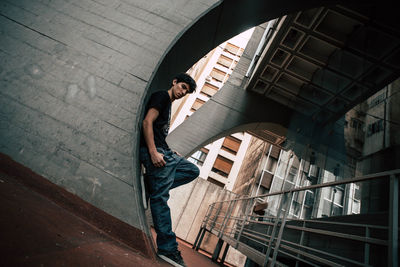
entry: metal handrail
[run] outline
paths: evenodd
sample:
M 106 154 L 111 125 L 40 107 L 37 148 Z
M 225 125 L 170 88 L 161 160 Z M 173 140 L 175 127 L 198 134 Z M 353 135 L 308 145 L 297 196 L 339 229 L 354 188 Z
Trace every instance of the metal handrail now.
M 350 178 L 319 184 L 301 187 L 269 193 L 251 197 L 246 197 L 228 200 L 214 202 L 213 204 L 230 202 L 231 201 L 247 200 L 251 199 L 262 198 L 277 195 L 281 195 L 287 193 L 321 188 L 345 184 L 361 182 L 369 180 L 378 179 L 385 177 L 390 177 L 390 175 L 396 175 L 400 174 L 400 168 L 395 170 L 388 171 L 365 175 L 358 177 Z
M 329 187 L 351 183 L 364 182 L 376 179 L 390 178 L 391 183 L 391 191 L 397 190 L 393 195 L 398 196 L 398 189 L 392 188 L 392 184 L 397 185 L 400 169 L 388 171 L 320 184 L 295 188 L 261 195 L 253 197 L 241 197 L 229 200 L 215 202 L 210 205 L 202 225 L 202 229 L 209 231 L 239 250 L 242 248 L 253 256 L 258 264 L 274 266 L 278 253 L 312 265 L 317 262 L 331 266 L 341 266 L 331 261 L 333 258 L 348 263 L 363 266 L 369 266 L 370 245 L 381 246 L 391 251 L 391 255 L 395 254 L 398 245 L 396 234 L 399 228 L 394 224 L 398 223 L 398 215 L 390 215 L 394 222 L 389 221 L 389 226 L 307 219 L 295 221 L 303 222 L 301 226 L 286 223 L 289 210 L 289 205 L 295 192 Z M 284 228 L 301 234 L 301 241 L 305 233 L 321 235 L 364 244 L 364 262 L 338 255 L 316 248 L 303 245 L 303 240 L 297 244 L 283 238 Z M 281 198 L 277 216 L 262 216 L 252 214 L 252 207 L 258 198 L 263 198 L 276 195 L 289 196 L 284 206 Z M 319 228 L 324 225 L 337 226 L 347 229 L 359 229 L 365 234 L 351 234 L 344 232 L 333 231 Z M 388 233 L 388 239 L 383 239 L 370 236 L 370 230 L 384 231 Z M 258 257 L 262 254 L 255 248 L 249 242 L 256 244 L 265 257 L 264 261 Z M 397 263 L 397 254 L 389 260 L 392 267 Z M 259 225 L 267 230 L 261 233 L 259 229 L 249 229 L 253 226 Z M 398 205 L 398 198 L 396 203 L 390 203 L 391 209 L 389 213 L 395 211 L 393 207 Z M 297 249 L 288 245 L 299 247 Z M 253 253 L 248 252 L 253 249 Z

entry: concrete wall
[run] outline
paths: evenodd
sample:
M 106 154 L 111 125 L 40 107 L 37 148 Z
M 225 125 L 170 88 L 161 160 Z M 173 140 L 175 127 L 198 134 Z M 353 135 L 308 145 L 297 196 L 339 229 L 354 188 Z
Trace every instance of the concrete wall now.
M 215 202 L 235 198 L 236 194 L 222 188 L 203 179 L 199 178 L 193 182 L 178 188 L 171 190 L 170 195 L 169 206 L 172 207 L 171 214 L 174 231 L 178 237 L 192 244 L 194 243 L 208 209 L 209 205 Z M 243 266 L 245 260 L 245 256 L 233 248 L 230 248 L 226 260 L 227 262 L 236 266 Z M 218 238 L 212 234 L 206 233 L 206 234 L 200 248 L 212 254 L 218 241 Z
M 0 151 L 22 164 L 110 214 L 140 229 L 147 230 L 138 190 L 137 146 L 139 130 L 138 122 L 149 82 L 160 61 L 181 33 L 218 1 L 212 0 L 197 1 L 192 0 L 150 1 L 131 0 L 95 1 L 86 0 L 54 1 L 39 0 L 0 1 L 0 75 L 1 79 L 0 102 Z
M 268 152 L 269 144 L 255 137 L 252 137 L 248 148 L 245 156 L 234 187 L 234 192 L 240 195 L 252 195 L 254 187 L 261 173 L 261 166 L 264 166 L 262 161 L 264 153 Z

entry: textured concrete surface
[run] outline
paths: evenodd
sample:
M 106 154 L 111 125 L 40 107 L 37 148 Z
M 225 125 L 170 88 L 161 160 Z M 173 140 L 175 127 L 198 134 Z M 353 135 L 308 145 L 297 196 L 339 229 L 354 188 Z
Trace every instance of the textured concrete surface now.
M 103 231 L 74 213 L 34 190 L 28 185 L 21 183 L 20 179 L 4 172 L 4 165 L 0 165 L 0 174 L 0 222 L 1 235 L 0 244 L 1 255 L 0 266 L 102 266 L 128 267 L 129 266 L 158 267 L 171 266 L 158 258 L 150 258 L 143 255 L 143 251 L 138 251 L 122 243 L 111 233 Z M 191 245 L 178 239 L 179 247 L 188 267 L 205 266 L 220 266 L 210 261 L 210 254 L 197 252 L 191 249 Z M 140 238 L 131 241 L 142 242 Z M 153 238 L 155 234 L 153 230 Z
M 149 81 L 160 60 L 180 33 L 216 2 L 212 0 L 156 1 L 124 0 L 102 1 L 83 0 L 56 1 L 38 0 L 30 1 L 22 0 L 12 1 L 4 0 L 0 4 L 0 151 L 13 159 L 113 216 L 139 229 L 147 229 L 140 200 L 137 163 L 136 154 L 139 130 L 137 123 Z
M 101 230 L 95 227 L 79 217 L 20 183 L 14 178 L 0 171 L 0 211 L 2 215 L 0 221 L 1 235 L 0 248 L 1 252 L 0 266 L 7 266 L 157 266 L 161 267 L 169 265 L 147 257 L 120 242 Z
M 11 176 L 16 180 L 31 190 L 50 200 L 62 208 L 80 218 L 93 226 L 110 235 L 115 239 L 124 244 L 132 248 L 143 255 L 149 258 L 155 258 L 153 244 L 146 232 L 130 225 L 112 216 L 91 204 L 51 182 L 45 178 L 33 172 L 28 168 L 14 161 L 9 157 L 0 152 L 0 170 L 5 173 Z

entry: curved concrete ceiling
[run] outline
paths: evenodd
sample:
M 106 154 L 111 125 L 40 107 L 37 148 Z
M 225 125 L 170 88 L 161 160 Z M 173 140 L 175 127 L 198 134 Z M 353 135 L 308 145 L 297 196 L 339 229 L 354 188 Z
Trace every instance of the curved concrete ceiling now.
M 240 113 L 228 124 L 226 120 L 217 128 L 218 118 L 214 117 L 199 129 L 194 125 L 206 122 L 196 115 L 185 121 L 182 128 L 178 127 L 168 139 L 184 153 L 193 152 L 193 145 L 203 145 L 238 127 L 240 123 L 273 122 L 280 118 L 283 128 L 293 124 L 290 110 L 297 114 L 313 128 L 334 122 L 353 106 L 374 93 L 399 76 L 399 65 L 396 59 L 399 58 L 399 29 L 394 12 L 390 5 L 371 1 L 351 2 L 347 1 L 345 7 L 336 1 L 323 1 L 309 2 L 306 7 L 297 2 L 287 8 L 289 2 L 252 1 L 254 5 L 248 4 L 239 5 L 241 1 L 228 1 L 212 10 L 189 29 L 169 52 L 155 76 L 159 78 L 167 74 L 171 75 L 178 66 L 189 68 L 188 62 L 196 55 L 202 56 L 206 47 L 212 48 L 233 34 L 261 22 L 281 16 L 276 27 L 276 35 L 266 43 L 266 48 L 261 56 L 250 78 L 241 76 L 242 81 L 249 79 L 248 83 L 235 84 L 237 88 L 261 95 L 266 101 L 263 105 L 264 114 L 276 113 L 277 107 L 272 102 L 281 104 L 278 118 L 271 119 L 268 115 L 263 120 L 243 119 L 242 116 L 255 117 Z M 226 101 L 221 101 L 221 93 L 226 96 L 225 86 L 203 108 L 196 112 L 204 113 L 206 108 L 215 110 L 214 104 L 224 105 Z M 254 109 L 254 105 L 247 105 L 240 103 L 253 96 L 247 96 L 234 100 L 236 104 Z M 182 143 L 183 135 L 194 136 L 194 129 L 204 132 L 196 137 L 186 137 Z M 189 41 L 197 32 L 199 41 L 194 43 Z M 233 114 L 223 110 L 222 114 Z
M 399 77 L 400 71 L 400 24 L 396 17 L 395 10 L 383 5 L 360 7 L 347 7 L 338 5 L 309 9 L 283 17 L 275 27 L 275 34 L 269 41 L 247 85 L 247 89 L 274 100 L 308 116 L 323 124 L 335 121 L 356 105 L 369 97 Z
M 306 1 L 282 0 L 278 1 L 272 0 L 230 0 L 228 1 L 221 1 L 213 6 L 207 11 L 196 21 L 183 30 L 182 35 L 177 37 L 175 41 L 171 45 L 169 50 L 160 61 L 157 69 L 153 74 L 149 87 L 148 94 L 156 90 L 165 89 L 166 84 L 169 84 L 172 77 L 179 72 L 185 72 L 198 60 L 221 43 L 238 34 L 250 28 L 261 24 L 272 19 L 291 13 L 315 7 L 327 6 L 343 2 L 352 3 L 370 3 L 374 0 L 352 1 L 340 1 L 318 0 Z

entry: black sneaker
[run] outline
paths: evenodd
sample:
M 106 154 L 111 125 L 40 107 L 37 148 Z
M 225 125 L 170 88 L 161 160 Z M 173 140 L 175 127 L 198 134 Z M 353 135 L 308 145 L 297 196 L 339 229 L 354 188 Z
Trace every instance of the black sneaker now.
M 181 255 L 180 251 L 177 250 L 177 251 L 170 253 L 158 252 L 158 256 L 167 262 L 177 267 L 186 267 L 186 266 Z

